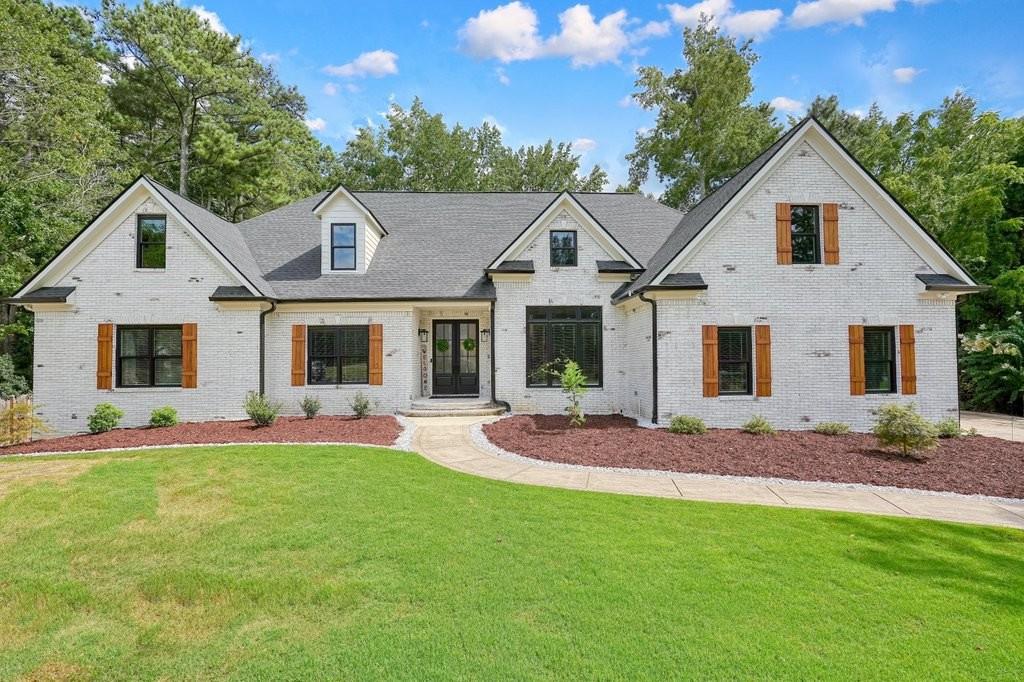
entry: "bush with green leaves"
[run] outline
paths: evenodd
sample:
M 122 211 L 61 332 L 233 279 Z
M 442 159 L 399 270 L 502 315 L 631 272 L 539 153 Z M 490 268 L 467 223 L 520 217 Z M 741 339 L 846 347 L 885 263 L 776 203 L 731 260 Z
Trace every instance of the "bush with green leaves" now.
M 877 409 L 877 422 L 872 431 L 882 446 L 898 448 L 904 456 L 916 456 L 923 451 L 937 446 L 938 429 L 918 413 L 913 404 L 888 403 Z
M 307 419 L 314 419 L 320 411 L 322 407 L 320 400 L 314 396 L 305 395 L 300 401 L 300 406 Z
M 176 425 L 179 422 L 177 413 L 174 407 L 170 406 L 165 406 L 154 409 L 151 413 L 149 422 L 151 427 L 167 427 Z
M 958 420 L 952 417 L 948 417 L 935 423 L 938 438 L 942 439 L 957 438 L 964 436 L 976 435 L 976 429 L 972 429 L 966 430 L 962 429 Z
M 960 366 L 964 389 L 968 396 L 968 402 L 973 408 L 1005 410 L 1021 414 L 1024 401 L 1024 317 L 1019 311 L 1009 317 L 1005 325 L 997 328 L 990 328 L 982 324 L 975 333 L 961 336 L 961 355 Z
M 89 431 L 94 434 L 107 432 L 117 427 L 120 421 L 124 416 L 124 412 L 113 404 L 104 402 L 97 405 L 87 421 Z
M 244 410 L 256 426 L 271 426 L 276 420 L 283 407 L 280 403 L 269 400 L 265 395 L 257 392 L 249 392 L 243 404 Z
M 813 430 L 818 434 L 834 436 L 846 435 L 850 433 L 851 429 L 850 425 L 842 422 L 827 421 L 816 424 Z
M 775 429 L 769 421 L 764 417 L 760 415 L 755 415 L 748 420 L 742 427 L 743 431 L 750 434 L 761 435 L 774 435 Z
M 672 433 L 679 434 L 696 435 L 705 434 L 707 431 L 707 427 L 703 420 L 697 417 L 682 415 L 677 415 L 672 418 L 668 430 Z
M 13 360 L 10 355 L 4 354 L 0 354 L 0 400 L 14 398 L 29 393 L 30 389 L 28 381 L 22 376 L 16 372 Z
M 51 431 L 46 422 L 35 414 L 35 407 L 30 396 L 22 396 L 0 403 L 0 446 L 15 445 L 31 440 L 35 433 L 46 433 Z
M 582 409 L 581 400 L 587 391 L 586 376 L 576 361 L 560 358 L 543 364 L 534 371 L 531 376 L 538 379 L 549 376 L 557 378 L 563 393 L 567 396 L 568 404 L 565 410 L 569 417 L 570 425 L 580 427 L 585 425 L 586 417 Z
M 359 391 L 355 395 L 350 401 L 350 406 L 357 419 L 364 419 L 372 413 L 373 405 L 371 401 L 366 395 Z

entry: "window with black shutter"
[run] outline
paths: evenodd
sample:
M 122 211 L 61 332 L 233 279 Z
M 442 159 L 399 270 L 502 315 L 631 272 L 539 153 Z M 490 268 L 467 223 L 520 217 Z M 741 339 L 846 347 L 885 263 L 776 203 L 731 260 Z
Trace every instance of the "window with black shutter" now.
M 896 393 L 896 360 L 894 331 L 893 327 L 864 327 L 864 359 L 866 386 L 866 393 Z
M 719 395 L 751 395 L 752 378 L 751 345 L 751 331 L 749 327 L 718 327 L 718 336 Z
M 791 210 L 791 226 L 792 264 L 821 264 L 821 238 L 819 212 L 819 207 L 815 205 L 792 205 Z
M 527 385 L 533 387 L 555 387 L 559 385 L 558 380 L 549 370 L 559 371 L 566 360 L 573 360 L 579 365 L 587 380 L 587 386 L 602 386 L 602 315 L 600 307 L 560 307 L 528 307 L 526 336 L 527 352 Z
M 365 325 L 359 326 L 321 326 L 308 328 L 308 362 L 307 375 L 309 384 L 367 384 L 369 380 L 369 327 Z

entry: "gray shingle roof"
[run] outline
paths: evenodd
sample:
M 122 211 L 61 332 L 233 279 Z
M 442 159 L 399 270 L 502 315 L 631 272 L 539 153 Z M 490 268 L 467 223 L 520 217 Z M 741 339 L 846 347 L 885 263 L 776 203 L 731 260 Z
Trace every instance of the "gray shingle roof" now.
M 3 299 L 2 302 L 51 303 L 62 303 L 66 302 L 68 297 L 75 291 L 76 287 L 72 286 L 59 286 L 57 287 L 42 287 L 29 292 L 18 298 Z
M 795 125 L 739 172 L 716 190 L 708 195 L 682 217 L 670 235 L 646 264 L 646 270 L 623 294 L 630 295 L 636 293 L 652 282 L 657 276 L 710 222 L 797 132 L 811 120 L 809 117 Z
M 636 269 L 630 264 L 624 261 L 608 260 L 597 260 L 596 263 L 598 272 L 605 273 L 629 273 L 636 272 Z
M 320 220 L 311 211 L 328 193 L 324 192 L 243 222 L 236 226 L 277 299 L 339 299 L 494 298 L 494 287 L 484 274 L 484 269 L 550 205 L 558 193 L 476 193 L 352 192 L 390 232 L 380 241 L 366 274 L 321 274 L 321 243 Z M 578 202 L 641 263 L 652 256 L 678 221 L 681 213 L 640 195 L 620 193 L 573 193 Z
M 535 268 L 533 260 L 507 260 L 500 263 L 498 267 L 489 269 L 488 272 L 528 273 L 535 273 Z
M 927 290 L 948 291 L 981 291 L 989 287 L 969 284 L 956 277 L 946 274 L 929 274 L 922 273 L 916 275 L 916 278 L 924 284 Z

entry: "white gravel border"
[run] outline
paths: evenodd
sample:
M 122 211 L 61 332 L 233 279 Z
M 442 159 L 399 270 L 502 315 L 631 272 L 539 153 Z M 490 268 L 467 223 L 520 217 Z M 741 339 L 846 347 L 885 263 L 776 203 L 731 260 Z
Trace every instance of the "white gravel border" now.
M 1006 503 L 1019 504 L 1024 500 L 978 494 L 973 495 L 944 491 L 938 491 L 892 486 L 882 486 L 854 483 L 841 483 L 825 481 L 811 481 L 766 477 L 738 476 L 679 472 L 653 469 L 641 469 L 617 467 L 600 467 L 548 461 L 533 458 L 506 451 L 488 440 L 483 431 L 483 423 L 470 425 L 470 434 L 473 444 L 480 449 L 501 459 L 523 464 L 529 464 L 546 468 L 593 472 L 602 472 L 654 477 L 667 477 L 696 480 L 710 480 L 730 483 L 743 483 L 761 485 L 778 485 L 814 488 L 828 488 L 879 493 L 909 493 L 966 500 L 983 501 L 991 503 Z M 489 423 L 512 416 L 513 415 L 505 415 Z

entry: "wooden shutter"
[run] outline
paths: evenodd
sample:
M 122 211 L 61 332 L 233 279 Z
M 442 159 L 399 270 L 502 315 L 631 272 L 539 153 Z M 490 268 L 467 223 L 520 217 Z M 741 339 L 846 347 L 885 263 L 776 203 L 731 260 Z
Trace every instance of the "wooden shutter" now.
M 791 208 L 789 203 L 776 203 L 776 228 L 777 250 L 777 264 L 784 265 L 792 264 L 793 253 L 791 236 Z
M 906 395 L 913 395 L 917 394 L 916 385 L 916 363 L 915 340 L 915 330 L 913 325 L 899 325 L 900 343 L 900 356 L 902 393 Z
M 718 346 L 718 328 L 714 325 L 703 325 L 702 330 L 703 360 L 703 397 L 719 397 L 719 369 Z
M 755 325 L 756 362 L 756 396 L 761 397 L 771 397 L 772 393 L 771 343 L 770 325 Z
M 371 324 L 369 327 L 369 385 L 383 385 L 383 328 L 382 324 Z
M 97 390 L 112 390 L 113 364 L 113 324 L 101 322 L 98 326 L 97 345 L 97 363 L 96 384 Z
M 306 325 L 298 324 L 292 326 L 292 337 L 291 350 L 292 354 L 291 363 L 291 386 L 303 386 L 305 382 L 306 348 Z
M 866 387 L 864 349 L 864 327 L 860 325 L 849 325 L 850 385 L 850 395 L 865 395 Z
M 197 323 L 184 323 L 182 326 L 181 353 L 182 351 L 182 373 L 181 384 L 182 388 L 193 389 L 197 387 Z
M 823 237 L 824 245 L 824 263 L 827 265 L 839 265 L 839 225 L 838 204 L 832 203 L 827 203 L 823 205 L 824 233 Z

